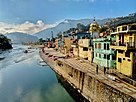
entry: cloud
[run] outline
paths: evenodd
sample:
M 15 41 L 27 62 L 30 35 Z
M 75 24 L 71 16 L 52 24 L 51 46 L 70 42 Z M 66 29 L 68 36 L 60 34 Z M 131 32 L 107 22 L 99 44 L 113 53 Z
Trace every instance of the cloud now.
M 56 26 L 53 24 L 43 24 L 45 23 L 41 20 L 37 20 L 36 24 L 29 21 L 25 21 L 24 23 L 20 24 L 10 24 L 2 22 L 0 22 L 0 33 L 5 34 L 5 33 L 20 32 L 30 34 L 34 34 L 42 30 Z
M 39 26 L 44 26 L 44 24 L 42 20 L 38 20 L 37 23 Z

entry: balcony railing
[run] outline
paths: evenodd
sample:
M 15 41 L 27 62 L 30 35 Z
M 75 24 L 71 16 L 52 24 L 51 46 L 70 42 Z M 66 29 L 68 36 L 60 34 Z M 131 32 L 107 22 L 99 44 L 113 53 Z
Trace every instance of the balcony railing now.
M 135 42 L 123 42 L 125 43 L 119 42 L 111 42 L 111 46 L 124 46 L 128 48 L 136 48 Z

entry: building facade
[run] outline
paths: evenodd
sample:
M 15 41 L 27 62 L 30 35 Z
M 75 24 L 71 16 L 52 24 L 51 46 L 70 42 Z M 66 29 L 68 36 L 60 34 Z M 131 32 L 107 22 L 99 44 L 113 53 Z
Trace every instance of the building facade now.
M 75 56 L 86 58 L 85 56 L 87 56 L 86 51 L 84 52 L 84 50 L 89 48 L 85 48 L 83 49 L 83 46 L 86 46 L 86 45 L 84 45 L 84 44 L 88 44 L 88 41 L 91 37 L 90 33 L 76 33 L 73 36 L 72 44 L 71 45 L 72 48 L 73 48 L 73 53 Z M 84 42 L 84 44 L 81 44 L 82 42 Z M 85 39 L 88 39 L 86 42 Z M 79 50 L 80 50 L 80 53 L 79 53 Z M 79 40 L 81 40 L 79 41 Z M 78 43 L 78 42 L 80 42 Z M 83 40 L 83 41 L 82 40 Z M 81 46 L 80 46 L 81 45 Z M 87 45 L 88 46 L 88 45 Z M 79 46 L 80 46 L 80 47 Z M 80 55 L 79 55 L 80 54 Z
M 79 53 L 79 57 L 81 57 L 85 59 L 88 59 L 88 51 L 90 44 L 90 39 L 79 39 L 78 44 Z
M 112 36 L 116 36 L 116 41 L 110 44 L 112 45 L 109 47 L 117 51 L 116 59 L 116 65 L 117 71 L 121 73 L 130 77 L 131 77 L 135 78 L 136 76 L 136 23 L 132 23 L 134 24 L 129 24 L 118 26 L 116 32 L 111 33 Z
M 116 58 L 115 57 L 115 53 L 110 47 L 110 40 L 111 40 L 110 36 L 106 38 L 101 38 L 93 39 L 94 51 L 94 57 L 93 62 L 96 64 L 102 66 L 100 67 L 115 68 L 116 64 L 115 63 Z

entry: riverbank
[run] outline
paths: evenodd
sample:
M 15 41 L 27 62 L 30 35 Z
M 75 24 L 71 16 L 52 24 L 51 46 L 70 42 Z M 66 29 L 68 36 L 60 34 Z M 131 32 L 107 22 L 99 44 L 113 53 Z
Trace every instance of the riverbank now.
M 75 89 L 88 100 L 92 102 L 101 102 L 101 100 L 105 102 L 123 102 L 136 101 L 136 88 L 133 86 L 124 82 L 116 77 L 114 78 L 112 78 L 112 76 L 108 74 L 105 75 L 101 70 L 98 71 L 98 75 L 96 72 L 96 66 L 90 63 L 88 63 L 84 60 L 82 60 L 75 58 L 65 58 L 64 55 L 50 48 L 45 48 L 43 53 L 43 50 L 40 50 L 40 54 L 42 58 L 48 65 L 52 67 L 52 69 L 60 75 L 64 77 L 64 79 L 68 81 L 74 89 Z

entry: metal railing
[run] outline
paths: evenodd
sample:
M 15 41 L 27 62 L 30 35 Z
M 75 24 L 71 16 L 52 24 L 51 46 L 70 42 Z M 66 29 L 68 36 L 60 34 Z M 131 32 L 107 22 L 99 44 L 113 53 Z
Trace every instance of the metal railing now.
M 111 45 L 116 46 L 126 46 L 128 48 L 136 48 L 135 42 L 111 42 Z

